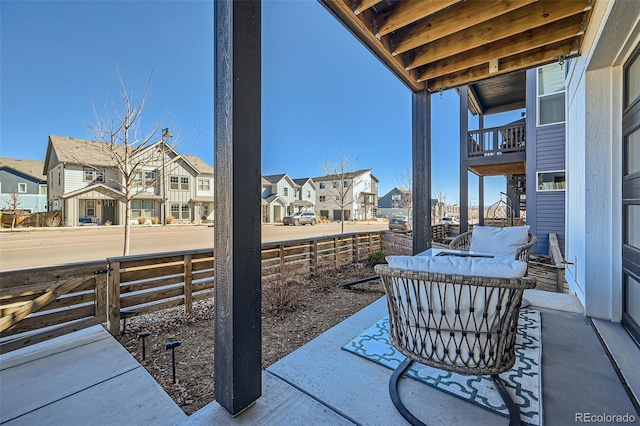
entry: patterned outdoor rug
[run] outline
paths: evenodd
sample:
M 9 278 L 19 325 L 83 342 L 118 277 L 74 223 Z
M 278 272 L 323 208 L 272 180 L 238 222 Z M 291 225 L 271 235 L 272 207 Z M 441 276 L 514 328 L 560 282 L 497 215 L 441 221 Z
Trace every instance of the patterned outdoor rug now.
M 536 310 L 522 309 L 519 318 L 516 345 L 517 361 L 512 369 L 500 375 L 505 383 L 507 390 L 520 410 L 522 423 L 538 426 L 542 425 L 541 374 L 540 370 L 541 352 L 540 312 Z M 436 369 L 414 362 L 405 375 L 482 407 L 508 417 L 508 411 L 493 383 L 490 376 L 468 376 Z M 371 327 L 342 348 L 393 370 L 404 360 L 405 356 L 396 350 L 389 341 L 388 336 L 389 318 L 384 317 Z

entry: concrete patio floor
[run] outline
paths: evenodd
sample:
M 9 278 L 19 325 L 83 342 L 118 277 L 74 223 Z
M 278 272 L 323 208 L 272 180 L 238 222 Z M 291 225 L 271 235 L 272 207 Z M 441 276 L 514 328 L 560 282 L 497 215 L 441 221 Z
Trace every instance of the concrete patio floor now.
M 263 397 L 234 419 L 214 401 L 188 418 L 133 357 L 105 331 L 97 326 L 21 350 L 0 356 L 0 424 L 29 425 L 53 424 L 220 425 L 407 425 L 394 407 L 387 391 L 391 370 L 343 350 L 342 346 L 387 314 L 386 301 L 382 298 L 263 371 Z M 575 424 L 577 413 L 620 415 L 629 414 L 635 416 L 635 424 L 640 424 L 640 417 L 629 395 L 640 390 L 639 370 L 634 365 L 640 358 L 640 349 L 624 337 L 624 331 L 619 324 L 594 321 L 600 334 L 596 333 L 590 320 L 582 315 L 582 307 L 573 296 L 543 292 L 527 291 L 532 308 L 541 310 L 542 340 L 543 425 Z M 509 423 L 505 418 L 411 379 L 403 379 L 400 388 L 403 401 L 418 416 L 430 424 L 455 424 L 494 425 Z M 619 376 L 604 347 L 615 353 Z
M 386 425 L 407 425 L 406 421 L 398 414 L 389 397 L 387 385 L 392 371 L 339 348 L 387 314 L 386 301 L 382 298 L 273 365 L 263 372 L 263 397 L 234 419 L 214 401 L 187 419 L 185 425 L 219 424 L 224 425 L 241 424 L 318 425 L 337 424 Z M 527 297 L 531 303 L 530 308 L 541 310 L 542 340 L 543 425 L 574 425 L 577 413 L 623 415 L 628 413 L 636 417 L 634 424 L 640 424 L 640 417 L 616 372 L 589 320 L 582 313 L 581 305 L 574 296 L 536 291 L 527 291 Z M 430 424 L 495 425 L 508 423 L 508 419 L 410 379 L 404 379 L 400 386 L 400 393 L 407 407 L 419 418 Z M 640 350 L 634 345 L 626 347 L 626 359 L 640 359 Z M 609 323 L 614 328 L 622 326 Z

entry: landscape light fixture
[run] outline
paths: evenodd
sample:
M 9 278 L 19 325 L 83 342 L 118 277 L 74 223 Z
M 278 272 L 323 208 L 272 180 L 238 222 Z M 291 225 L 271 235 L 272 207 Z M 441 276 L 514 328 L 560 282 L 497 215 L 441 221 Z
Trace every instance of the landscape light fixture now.
M 165 350 L 171 349 L 172 351 L 172 366 L 173 382 L 175 385 L 176 381 L 175 358 L 175 348 L 181 345 L 181 341 L 175 341 L 171 342 L 165 343 Z
M 149 336 L 150 334 L 150 332 L 146 331 L 142 332 L 137 333 L 137 337 L 138 339 L 142 339 L 142 359 L 145 360 L 146 356 L 145 338 Z
M 162 223 L 166 224 L 167 211 L 166 210 L 166 200 L 167 202 L 166 193 L 166 185 L 165 162 L 166 157 L 165 152 L 165 138 L 171 138 L 172 136 L 169 128 L 164 128 L 161 133 L 162 149 L 162 204 L 161 209 Z

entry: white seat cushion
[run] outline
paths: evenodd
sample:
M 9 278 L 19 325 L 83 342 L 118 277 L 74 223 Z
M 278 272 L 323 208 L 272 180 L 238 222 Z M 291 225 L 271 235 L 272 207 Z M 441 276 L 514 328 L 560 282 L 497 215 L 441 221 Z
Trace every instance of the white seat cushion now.
M 527 244 L 529 239 L 528 235 L 529 225 L 523 226 L 499 228 L 500 227 L 478 226 L 474 226 L 472 233 L 472 241 L 469 250 L 475 252 L 504 254 L 511 254 L 515 255 L 517 249 Z
M 434 257 L 424 256 L 387 256 L 386 259 L 390 267 L 395 268 L 427 272 L 474 276 L 478 276 L 502 278 L 520 278 L 524 276 L 527 270 L 527 263 L 522 261 L 502 257 L 494 258 L 483 258 L 448 256 L 438 256 Z

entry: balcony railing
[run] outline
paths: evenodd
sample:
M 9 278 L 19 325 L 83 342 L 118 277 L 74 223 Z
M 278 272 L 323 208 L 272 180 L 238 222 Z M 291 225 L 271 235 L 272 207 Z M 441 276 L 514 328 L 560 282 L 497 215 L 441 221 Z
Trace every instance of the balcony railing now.
M 524 152 L 526 148 L 525 142 L 526 128 L 526 123 L 521 123 L 504 126 L 477 130 L 468 132 L 468 146 L 467 157 L 490 156 L 500 155 L 508 153 Z

